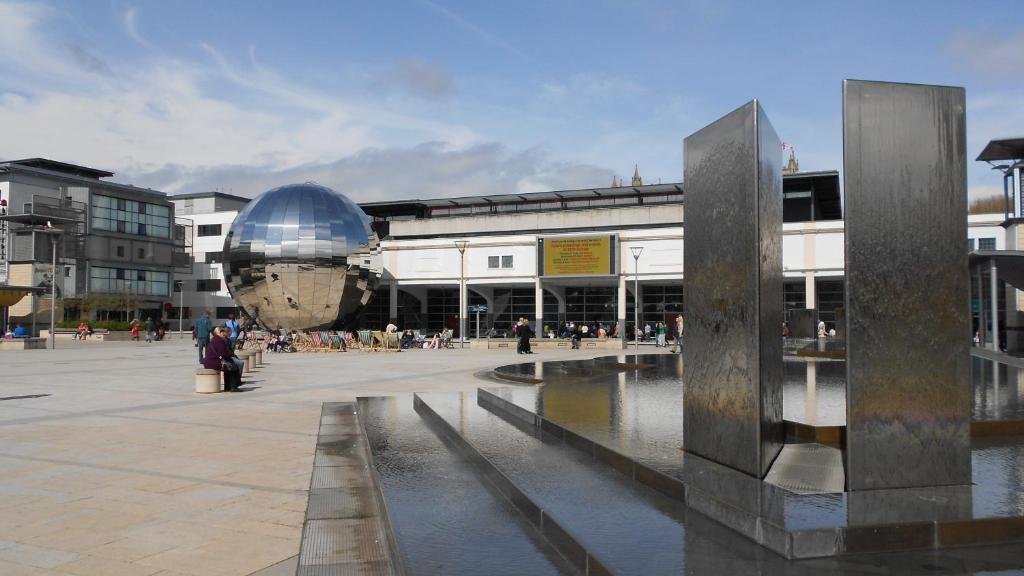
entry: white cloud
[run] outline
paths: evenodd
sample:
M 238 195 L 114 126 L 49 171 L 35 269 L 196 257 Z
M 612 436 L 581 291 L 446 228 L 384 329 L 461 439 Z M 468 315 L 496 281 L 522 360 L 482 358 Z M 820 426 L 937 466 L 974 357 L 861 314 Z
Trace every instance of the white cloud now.
M 122 13 L 122 23 L 126 33 L 132 39 L 139 44 L 146 47 L 150 47 L 149 43 L 143 38 L 139 31 L 138 24 L 138 18 L 140 10 L 139 6 L 131 6 Z
M 334 162 L 309 164 L 277 170 L 255 165 L 241 165 L 194 169 L 182 166 L 168 166 L 141 176 L 141 184 L 161 189 L 177 191 L 174 182 L 191 182 L 190 190 L 221 190 L 240 195 L 253 196 L 272 187 L 294 182 L 313 181 L 341 191 L 357 201 L 370 201 L 529 192 L 590 186 L 604 186 L 610 183 L 612 172 L 597 166 L 554 162 L 538 148 L 514 153 L 498 143 L 486 143 L 455 149 L 440 143 L 428 143 L 408 148 L 368 149 Z
M 1003 188 L 998 186 L 979 185 L 981 186 L 969 186 L 968 191 L 968 201 L 971 202 L 979 199 L 993 197 L 1002 197 L 1004 193 Z
M 964 30 L 954 34 L 947 43 L 946 47 L 949 54 L 962 65 L 973 71 L 996 77 L 1002 77 L 1024 68 L 1024 32 L 1018 32 L 1010 36 L 1001 36 L 987 31 Z
M 486 30 L 448 9 L 430 0 L 417 0 L 418 3 L 429 8 L 484 42 L 500 49 L 510 54 L 523 58 L 528 58 L 522 51 L 510 44 L 502 38 Z
M 553 98 L 569 100 L 577 106 L 580 99 L 601 99 L 634 96 L 645 92 L 644 87 L 637 83 L 627 79 L 610 75 L 590 73 L 577 73 L 562 81 L 551 81 L 541 85 L 542 93 L 546 96 Z

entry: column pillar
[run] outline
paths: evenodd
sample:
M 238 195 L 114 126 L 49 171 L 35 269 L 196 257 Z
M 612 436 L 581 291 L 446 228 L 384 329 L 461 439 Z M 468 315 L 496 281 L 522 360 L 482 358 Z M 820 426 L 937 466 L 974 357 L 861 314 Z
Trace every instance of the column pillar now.
M 978 317 L 979 321 L 978 325 L 979 343 L 980 346 L 986 346 L 988 341 L 987 332 L 987 325 L 985 315 L 983 280 L 983 269 L 980 263 L 977 267 L 977 286 L 978 308 Z
M 618 333 L 620 336 L 623 350 L 627 347 L 626 329 L 627 307 L 627 282 L 625 274 L 620 274 L 618 278 L 617 303 L 617 317 Z
M 816 289 L 815 274 L 812 270 L 805 272 L 805 292 L 806 294 L 805 309 L 817 309 Z
M 459 320 L 458 329 L 460 342 L 465 335 L 464 330 L 466 329 L 467 301 L 468 303 L 466 284 L 464 280 L 460 278 L 459 287 L 458 299 L 459 305 L 458 318 Z
M 393 279 L 389 282 L 389 322 L 396 325 L 401 329 L 406 328 L 398 324 L 398 287 L 397 280 Z
M 990 263 L 990 301 L 991 311 L 990 311 L 992 326 L 992 349 L 998 352 L 1000 348 L 999 325 L 999 315 L 998 308 L 999 304 L 998 291 L 998 279 L 997 268 L 993 259 Z
M 537 337 L 543 337 L 547 336 L 543 332 L 543 322 L 544 318 L 543 307 L 543 290 L 541 278 L 537 277 L 535 280 L 535 322 L 533 326 L 534 331 Z

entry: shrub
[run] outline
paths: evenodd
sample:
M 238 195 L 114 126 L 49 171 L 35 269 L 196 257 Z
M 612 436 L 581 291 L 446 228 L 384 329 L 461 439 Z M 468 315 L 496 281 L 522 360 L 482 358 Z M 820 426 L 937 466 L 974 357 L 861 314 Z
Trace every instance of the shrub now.
M 89 325 L 95 330 L 126 331 L 130 330 L 131 326 L 129 322 L 117 321 L 88 321 Z M 57 327 L 62 328 L 77 328 L 81 320 L 64 320 L 57 323 Z

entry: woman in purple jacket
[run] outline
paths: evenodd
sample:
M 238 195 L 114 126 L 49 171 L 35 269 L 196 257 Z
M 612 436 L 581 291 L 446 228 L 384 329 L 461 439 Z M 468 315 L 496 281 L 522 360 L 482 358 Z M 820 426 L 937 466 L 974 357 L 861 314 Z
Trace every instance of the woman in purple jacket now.
M 223 328 L 219 327 L 213 331 L 213 336 L 207 346 L 203 364 L 205 368 L 221 371 L 224 373 L 224 390 L 228 392 L 236 392 L 241 384 L 241 373 L 229 340 Z M 223 370 L 224 362 L 234 366 L 233 370 Z

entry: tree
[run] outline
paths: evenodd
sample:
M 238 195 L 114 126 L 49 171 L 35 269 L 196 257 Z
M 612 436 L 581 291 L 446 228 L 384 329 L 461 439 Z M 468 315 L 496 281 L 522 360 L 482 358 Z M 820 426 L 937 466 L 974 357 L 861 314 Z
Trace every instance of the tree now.
M 969 205 L 968 214 L 1003 214 L 1005 211 L 1005 199 L 1001 196 L 992 196 L 975 199 Z

